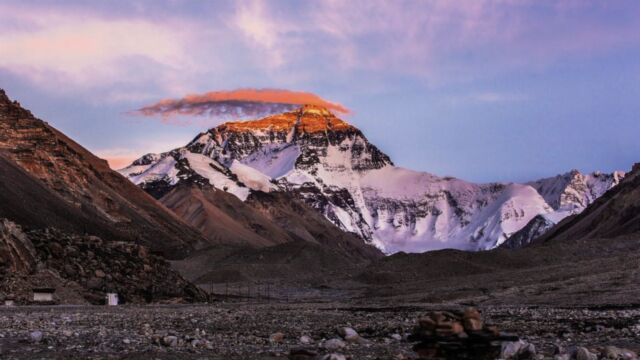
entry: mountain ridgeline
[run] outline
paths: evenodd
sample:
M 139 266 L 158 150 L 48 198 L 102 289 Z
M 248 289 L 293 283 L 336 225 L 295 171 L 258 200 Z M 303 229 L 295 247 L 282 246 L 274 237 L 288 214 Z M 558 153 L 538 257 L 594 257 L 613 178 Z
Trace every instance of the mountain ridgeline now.
M 577 171 L 524 184 L 508 183 L 476 184 L 449 177 L 442 177 L 395 166 L 389 157 L 368 141 L 362 132 L 325 109 L 314 106 L 304 106 L 298 110 L 270 116 L 257 120 L 228 122 L 200 134 L 185 146 L 160 154 L 147 154 L 119 172 L 172 209 L 180 208 L 177 213 L 189 223 L 204 226 L 204 220 L 184 211 L 186 199 L 176 200 L 175 189 L 185 183 L 211 186 L 214 190 L 226 192 L 249 206 L 257 193 L 286 194 L 291 198 L 304 203 L 342 230 L 387 253 L 402 251 L 413 252 L 451 248 L 467 250 L 485 250 L 497 247 L 532 221 L 541 217 L 549 224 L 555 224 L 567 216 L 578 213 L 625 177 L 623 172 L 583 174 Z M 522 246 L 532 239 L 518 241 Z

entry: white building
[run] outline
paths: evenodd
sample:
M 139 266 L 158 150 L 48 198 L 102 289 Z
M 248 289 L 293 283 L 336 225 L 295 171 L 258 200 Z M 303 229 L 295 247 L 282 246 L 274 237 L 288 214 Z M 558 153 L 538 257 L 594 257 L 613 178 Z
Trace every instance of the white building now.
M 36 302 L 52 302 L 53 300 L 53 296 L 55 292 L 55 289 L 51 288 L 34 288 L 33 291 L 33 301 Z
M 118 294 L 116 293 L 107 293 L 106 296 L 106 302 L 108 306 L 117 306 L 119 301 Z

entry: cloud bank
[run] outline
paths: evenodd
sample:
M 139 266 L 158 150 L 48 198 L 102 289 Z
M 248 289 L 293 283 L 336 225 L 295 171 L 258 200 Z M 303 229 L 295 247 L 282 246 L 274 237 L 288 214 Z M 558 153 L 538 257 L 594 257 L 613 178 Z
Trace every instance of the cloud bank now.
M 223 119 L 257 117 L 292 110 L 306 104 L 320 106 L 341 114 L 351 114 L 350 110 L 341 104 L 328 101 L 313 93 L 276 89 L 252 89 L 247 88 L 228 91 L 214 91 L 203 94 L 188 95 L 179 99 L 165 99 L 153 104 L 134 110 L 131 114 L 150 117 L 161 116 L 165 122 L 173 122 L 182 117 L 206 117 Z

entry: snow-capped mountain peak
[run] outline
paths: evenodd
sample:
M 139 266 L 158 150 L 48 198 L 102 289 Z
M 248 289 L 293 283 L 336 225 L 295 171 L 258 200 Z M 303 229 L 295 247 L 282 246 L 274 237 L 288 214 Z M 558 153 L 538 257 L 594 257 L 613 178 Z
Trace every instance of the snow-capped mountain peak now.
M 253 191 L 285 191 L 306 202 L 343 230 L 354 233 L 388 253 L 403 251 L 417 252 L 445 248 L 480 250 L 496 247 L 538 215 L 555 222 L 572 213 L 579 212 L 619 181 L 625 173 L 602 174 L 598 173 L 584 175 L 577 171 L 524 184 L 476 184 L 457 179 L 396 167 L 386 154 L 370 143 L 359 129 L 338 118 L 326 109 L 314 106 L 305 106 L 297 110 L 269 116 L 258 120 L 227 122 L 200 134 L 185 147 L 161 154 L 147 154 L 121 172 L 154 195 L 160 196 L 179 182 L 202 178 L 218 189 L 231 192 L 243 201 Z
M 574 169 L 564 174 L 542 179 L 528 183 L 538 191 L 544 198 L 547 203 L 556 211 L 571 214 L 579 213 L 595 200 L 621 181 L 625 174 L 624 172 L 616 171 L 610 174 L 606 174 L 598 171 L 588 174 L 584 174 L 579 171 Z

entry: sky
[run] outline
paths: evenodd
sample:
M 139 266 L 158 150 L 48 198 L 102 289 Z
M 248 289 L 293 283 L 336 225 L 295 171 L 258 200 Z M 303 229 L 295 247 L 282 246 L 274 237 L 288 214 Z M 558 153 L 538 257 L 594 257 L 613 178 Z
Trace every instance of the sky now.
M 205 94 L 262 89 L 307 93 L 348 110 L 339 116 L 361 129 L 370 141 L 390 156 L 396 165 L 477 182 L 532 180 L 576 169 L 583 171 L 628 170 L 640 157 L 640 3 L 634 0 L 462 0 L 378 1 L 374 0 L 244 1 L 52 1 L 4 0 L 0 2 L 0 85 L 9 96 L 118 168 L 146 153 L 167 151 L 190 141 L 196 134 L 225 120 L 218 112 L 209 112 L 190 121 L 168 121 L 164 116 L 141 116 L 139 110 L 165 100 Z

